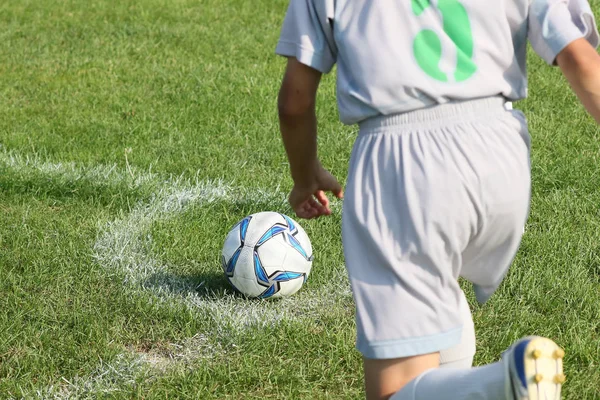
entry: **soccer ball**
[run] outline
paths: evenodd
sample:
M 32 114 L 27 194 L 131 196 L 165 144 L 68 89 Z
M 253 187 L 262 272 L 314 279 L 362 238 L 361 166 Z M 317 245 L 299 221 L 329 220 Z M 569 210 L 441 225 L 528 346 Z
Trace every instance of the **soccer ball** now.
M 222 267 L 227 278 L 235 289 L 248 297 L 257 298 L 272 298 L 289 296 L 297 292 L 306 280 L 310 272 L 313 258 L 310 240 L 301 226 L 286 215 L 274 212 L 260 212 L 246 217 L 234 226 L 227 235 L 222 252 Z

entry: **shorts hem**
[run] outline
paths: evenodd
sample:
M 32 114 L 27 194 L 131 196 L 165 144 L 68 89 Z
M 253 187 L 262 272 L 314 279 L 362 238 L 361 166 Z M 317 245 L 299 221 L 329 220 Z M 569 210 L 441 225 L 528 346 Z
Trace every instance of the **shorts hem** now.
M 368 343 L 359 341 L 356 346 L 365 358 L 372 359 L 389 359 L 407 357 L 432 353 L 453 347 L 461 342 L 462 326 L 439 334 L 405 339 L 377 341 Z

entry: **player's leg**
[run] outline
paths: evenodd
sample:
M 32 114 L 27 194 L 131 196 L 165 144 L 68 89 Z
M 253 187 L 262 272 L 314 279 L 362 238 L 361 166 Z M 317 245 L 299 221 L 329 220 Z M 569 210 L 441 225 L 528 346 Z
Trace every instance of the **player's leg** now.
M 475 329 L 470 308 L 464 293 L 461 300 L 460 308 L 463 324 L 461 339 L 460 343 L 448 349 L 440 350 L 440 368 L 471 368 L 476 349 Z
M 486 122 L 479 123 L 474 134 L 479 134 L 475 141 L 486 146 L 480 150 L 481 157 L 470 157 L 470 165 L 476 170 L 482 172 L 479 202 L 485 215 L 472 238 L 462 254 L 463 262 L 461 274 L 475 283 L 478 300 L 485 301 L 494 291 L 504 276 L 518 248 L 522 233 L 522 227 L 527 215 L 529 188 L 528 144 L 529 140 L 525 122 L 518 112 L 508 113 L 491 119 L 493 128 L 486 128 Z M 500 362 L 472 369 L 431 369 L 410 382 L 390 399 L 399 400 L 501 399 L 532 400 L 552 398 L 559 399 L 562 382 L 566 379 L 562 373 L 562 358 L 565 354 L 552 340 L 536 337 L 519 340 L 505 352 Z M 470 149 L 463 149 L 465 154 L 478 154 Z
M 428 370 L 407 384 L 400 390 L 390 397 L 390 400 L 469 400 L 473 399 L 482 400 L 513 400 L 507 387 L 509 383 L 506 378 L 506 367 L 500 362 L 484 366 L 473 368 L 440 368 Z
M 377 228 L 362 230 L 348 210 L 356 197 L 348 192 L 350 184 L 347 188 L 344 206 L 344 249 L 357 312 L 357 347 L 364 357 L 365 382 L 369 400 L 387 398 L 424 371 L 439 366 L 439 352 L 452 348 L 461 343 L 464 322 L 460 309 L 462 292 L 450 268 L 439 270 L 436 265 L 445 265 L 415 254 L 414 258 L 420 258 L 421 264 L 416 264 L 410 255 L 392 255 L 395 247 L 411 249 L 410 245 L 405 243 L 397 244 L 387 234 L 388 224 L 384 222 Z M 404 227 L 408 227 L 408 218 L 404 219 Z M 392 216 L 384 211 L 390 222 Z
M 504 116 L 490 120 L 493 124 L 479 126 L 478 132 L 488 148 L 493 150 L 471 159 L 471 163 L 480 170 L 486 170 L 486 176 L 482 174 L 480 188 L 480 200 L 485 210 L 485 218 L 482 218 L 478 230 L 462 253 L 463 264 L 460 272 L 461 276 L 474 284 L 475 294 L 479 302 L 483 303 L 489 299 L 505 277 L 520 246 L 529 210 L 531 180 L 529 155 L 530 139 L 525 117 L 520 111 L 510 110 Z
M 438 367 L 442 368 L 461 369 L 471 368 L 476 347 L 474 326 L 470 309 L 466 298 L 463 293 L 460 306 L 460 311 L 463 321 L 462 335 L 460 343 L 448 349 L 443 349 L 438 353 L 434 353 L 412 357 L 382 360 L 363 358 L 363 362 L 367 399 L 386 399 L 391 395 L 397 392 L 412 380 L 428 370 Z
M 519 123 L 503 114 L 496 101 L 486 101 L 458 105 L 460 126 L 427 133 L 427 127 L 419 127 L 414 134 L 389 132 L 388 126 L 399 122 L 388 119 L 382 126 L 359 138 L 354 149 L 344 207 L 344 247 L 357 310 L 357 346 L 365 358 L 379 360 L 367 363 L 369 392 L 384 396 L 411 378 L 423 365 L 421 356 L 409 369 L 401 366 L 413 355 L 423 356 L 448 349 L 459 343 L 463 324 L 458 311 L 461 291 L 455 280 L 461 272 L 463 253 L 456 248 L 466 249 L 470 241 L 478 237 L 485 220 L 495 221 L 497 210 L 520 221 L 520 233 L 528 207 L 529 177 L 527 150 L 515 132 Z M 518 358 L 508 370 L 507 362 L 471 369 L 432 369 L 420 374 L 395 395 L 394 399 L 462 399 L 475 395 L 483 399 L 503 398 L 518 384 L 520 373 L 509 372 L 527 364 L 524 357 Z M 501 240 L 510 224 L 503 219 L 492 237 L 496 241 L 494 246 L 506 250 L 515 244 L 513 233 L 508 231 L 509 240 Z M 490 272 L 494 279 L 504 276 L 505 265 L 497 265 L 497 270 L 479 271 L 483 277 Z M 450 106 L 437 108 L 426 119 L 444 117 Z M 538 386 L 528 381 L 524 390 L 537 390 Z M 487 285 L 484 295 L 489 296 L 496 286 Z M 470 261 L 480 258 L 481 254 L 467 254 Z M 489 185 L 480 189 L 480 182 L 493 182 Z M 550 359 L 547 370 L 557 366 Z M 400 376 L 392 377 L 394 369 Z M 500 132 L 491 126 L 501 126 Z
M 420 375 L 425 371 L 439 366 L 439 353 L 434 353 L 430 354 L 404 358 L 390 359 L 371 359 L 363 358 L 363 364 L 365 379 L 365 387 L 367 400 L 386 400 L 412 380 Z
M 363 358 L 363 364 L 365 376 L 365 384 L 367 399 L 384 399 L 397 392 L 409 382 L 427 370 L 438 367 L 443 368 L 470 368 L 475 354 L 475 337 L 474 326 L 470 309 L 466 298 L 463 293 L 460 306 L 460 310 L 463 321 L 463 327 L 460 343 L 448 349 L 444 349 L 437 353 L 423 355 L 404 358 L 390 359 L 373 359 Z
M 357 312 L 357 347 L 365 359 L 365 377 L 369 397 L 385 398 L 425 370 L 439 366 L 439 353 L 460 345 L 464 328 L 472 331 L 472 321 L 467 307 L 467 327 L 461 308 L 465 297 L 457 282 L 461 261 L 461 251 L 466 244 L 476 223 L 477 213 L 470 207 L 468 194 L 463 188 L 463 179 L 438 151 L 445 146 L 435 142 L 440 138 L 453 140 L 444 132 L 424 133 L 427 116 L 414 132 L 405 129 L 411 125 L 391 120 L 372 130 L 362 130 L 353 151 L 344 205 L 343 224 L 344 252 Z M 468 357 L 464 362 L 471 364 L 472 344 L 464 354 L 449 354 L 445 361 L 452 362 Z
M 551 399 L 556 400 L 561 398 L 561 385 L 565 379 L 562 370 L 562 359 L 565 353 L 552 340 L 539 337 L 530 337 L 519 340 L 504 353 L 501 361 L 481 367 L 462 369 L 433 369 L 425 372 L 407 384 L 389 399 L 394 400 L 456 400 L 467 399 L 490 400 L 544 400 Z

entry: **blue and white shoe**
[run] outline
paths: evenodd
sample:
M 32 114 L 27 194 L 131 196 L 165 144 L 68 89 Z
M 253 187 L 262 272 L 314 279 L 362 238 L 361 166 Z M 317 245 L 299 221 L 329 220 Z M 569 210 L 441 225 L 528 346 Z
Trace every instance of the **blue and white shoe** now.
M 562 361 L 565 353 L 555 342 L 546 338 L 533 336 L 524 338 L 516 342 L 507 350 L 503 354 L 502 359 L 508 368 L 507 393 L 511 393 L 514 400 L 561 400 L 561 387 L 565 380 Z

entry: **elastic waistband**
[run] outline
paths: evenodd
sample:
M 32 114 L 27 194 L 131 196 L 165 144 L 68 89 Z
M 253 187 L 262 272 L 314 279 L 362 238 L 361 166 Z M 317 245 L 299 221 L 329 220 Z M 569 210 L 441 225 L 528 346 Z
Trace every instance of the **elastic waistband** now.
M 494 96 L 485 98 L 463 101 L 456 101 L 407 112 L 389 115 L 382 115 L 370 118 L 359 123 L 360 131 L 372 131 L 381 128 L 405 125 L 411 125 L 430 124 L 438 122 L 448 123 L 453 120 L 466 120 L 504 111 L 512 108 L 505 98 L 501 96 Z

